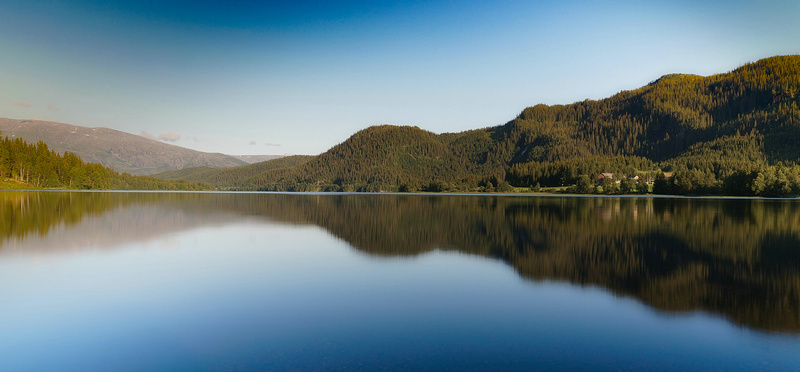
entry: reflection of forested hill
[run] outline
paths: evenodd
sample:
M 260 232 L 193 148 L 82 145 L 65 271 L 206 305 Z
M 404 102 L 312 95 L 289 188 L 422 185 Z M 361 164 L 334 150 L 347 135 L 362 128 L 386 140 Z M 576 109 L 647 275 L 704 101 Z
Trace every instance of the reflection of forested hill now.
M 796 201 L 622 198 L 440 196 L 241 194 L 84 194 L 52 193 L 58 197 L 27 193 L 3 199 L 2 218 L 6 229 L 8 220 L 43 207 L 57 208 L 52 221 L 43 216 L 3 232 L 4 238 L 35 232 L 45 235 L 53 223 L 77 224 L 82 214 L 97 215 L 112 209 L 134 204 L 156 205 L 160 208 L 207 216 L 223 214 L 265 218 L 286 223 L 309 223 L 321 226 L 361 251 L 382 256 L 417 255 L 437 248 L 500 259 L 512 266 L 524 277 L 536 280 L 563 280 L 582 285 L 598 285 L 619 294 L 634 297 L 661 310 L 674 311 L 702 310 L 721 314 L 735 323 L 759 329 L 800 333 L 800 230 L 800 204 Z M 151 215 L 143 217 L 158 221 L 166 217 Z
M 688 311 L 699 309 L 722 313 L 736 323 L 771 330 L 800 331 L 800 231 L 800 206 L 795 202 L 776 202 L 735 200 L 637 199 L 581 198 L 387 197 L 330 197 L 327 207 L 317 207 L 316 222 L 361 250 L 380 255 L 417 254 L 436 247 L 503 259 L 527 278 L 565 280 L 575 283 L 598 285 L 618 293 L 633 296 L 661 310 Z

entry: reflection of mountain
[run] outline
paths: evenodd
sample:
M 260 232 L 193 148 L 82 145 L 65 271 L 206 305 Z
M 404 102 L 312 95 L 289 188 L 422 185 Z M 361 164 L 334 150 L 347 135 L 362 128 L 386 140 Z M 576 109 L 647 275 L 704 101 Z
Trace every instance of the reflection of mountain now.
M 126 194 L 100 193 L 28 192 L 0 192 L 0 220 L 2 227 L 0 238 L 0 255 L 17 254 L 55 254 L 88 249 L 108 249 L 129 243 L 146 241 L 166 234 L 201 227 L 226 223 L 241 216 L 231 213 L 199 213 L 191 208 L 192 204 L 185 194 L 182 198 L 185 203 L 171 203 L 160 194 L 148 193 L 132 193 Z
M 136 236 L 144 226 L 163 226 L 159 233 L 219 222 L 233 215 L 265 218 L 288 223 L 314 223 L 349 242 L 354 248 L 375 255 L 414 255 L 440 248 L 504 260 L 525 277 L 536 280 L 565 280 L 577 284 L 602 286 L 618 294 L 635 297 L 656 308 L 669 311 L 703 310 L 721 314 L 738 324 L 758 329 L 800 333 L 800 230 L 800 203 L 791 201 L 679 199 L 444 196 L 229 194 L 10 193 L 2 198 L 3 241 L 32 234 L 47 235 L 54 225 L 78 226 L 82 215 L 101 216 L 106 220 L 117 222 L 120 229 L 134 229 L 130 234 L 119 232 L 119 236 Z M 138 210 L 143 214 L 136 219 L 150 222 L 129 227 L 122 213 L 102 213 L 117 210 Z M 56 211 L 47 214 L 34 211 Z

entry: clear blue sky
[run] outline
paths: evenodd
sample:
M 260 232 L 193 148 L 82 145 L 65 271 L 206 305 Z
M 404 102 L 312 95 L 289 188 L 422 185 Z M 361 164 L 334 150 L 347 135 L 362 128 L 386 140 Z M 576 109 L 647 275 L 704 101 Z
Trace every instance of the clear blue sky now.
M 623 89 L 635 89 L 667 73 L 679 72 L 706 75 L 728 71 L 742 64 L 778 54 L 800 54 L 800 1 L 550 1 L 201 1 L 97 1 L 3 0 L 0 4 L 0 117 L 37 118 L 94 127 L 102 126 L 137 134 L 147 133 L 182 146 L 205 151 L 238 154 L 315 154 L 325 151 L 361 129 L 378 124 L 414 125 L 439 133 L 494 126 L 514 118 L 523 108 L 540 103 L 559 104 L 607 97 Z

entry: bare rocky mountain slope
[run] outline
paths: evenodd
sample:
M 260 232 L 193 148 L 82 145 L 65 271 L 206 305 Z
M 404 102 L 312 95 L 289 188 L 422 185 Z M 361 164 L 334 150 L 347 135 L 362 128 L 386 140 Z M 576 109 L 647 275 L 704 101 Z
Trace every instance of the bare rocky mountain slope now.
M 171 170 L 176 170 L 191 167 L 206 166 L 216 168 L 244 165 L 246 162 L 231 156 L 219 153 L 206 153 L 164 143 L 139 136 L 107 128 L 91 128 L 55 122 L 35 120 L 21 120 L 0 118 L 0 133 L 10 138 L 20 138 L 32 144 L 42 140 L 50 149 L 60 153 L 67 151 L 76 154 L 85 161 L 102 164 L 118 171 L 138 175 L 148 175 Z

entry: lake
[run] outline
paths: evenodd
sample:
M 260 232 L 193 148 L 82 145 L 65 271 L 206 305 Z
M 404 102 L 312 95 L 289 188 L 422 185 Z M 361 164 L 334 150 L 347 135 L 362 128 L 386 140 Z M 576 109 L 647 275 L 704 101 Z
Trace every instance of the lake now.
M 800 370 L 800 200 L 439 195 L 212 193 L 23 192 L 0 192 L 0 370 L 26 370 L 528 370 L 645 369 L 668 370 Z

